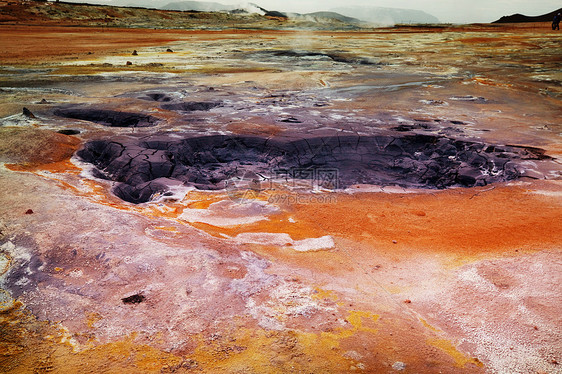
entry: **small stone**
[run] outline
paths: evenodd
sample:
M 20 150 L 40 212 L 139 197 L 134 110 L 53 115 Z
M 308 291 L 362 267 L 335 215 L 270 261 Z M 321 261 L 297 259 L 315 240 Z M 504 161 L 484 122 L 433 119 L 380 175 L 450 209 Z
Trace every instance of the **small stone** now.
M 127 61 L 126 64 L 128 66 L 132 65 L 132 62 L 131 61 Z
M 167 52 L 172 53 L 175 52 L 171 49 L 169 47 L 166 51 Z
M 404 303 L 410 304 L 411 302 L 411 300 L 410 299 L 406 299 L 405 301 L 404 299 Z
M 397 240 L 393 240 L 392 242 L 393 244 L 397 244 Z
M 25 214 L 30 215 L 28 214 L 33 214 L 34 213 L 32 209 L 28 209 L 25 213 Z
M 128 304 L 138 304 L 144 301 L 145 300 L 145 296 L 140 294 L 135 294 L 121 299 L 123 303 Z
M 398 361 L 392 365 L 392 368 L 397 371 L 401 371 L 405 370 L 406 366 L 406 364 L 402 362 Z
M 135 49 L 132 53 L 133 56 L 137 56 L 138 54 L 138 53 Z
M 34 118 L 32 119 L 36 118 L 35 116 L 28 108 L 24 107 L 23 110 L 23 115 L 29 118 Z
M 41 104 L 48 104 L 49 102 L 44 98 L 38 103 Z

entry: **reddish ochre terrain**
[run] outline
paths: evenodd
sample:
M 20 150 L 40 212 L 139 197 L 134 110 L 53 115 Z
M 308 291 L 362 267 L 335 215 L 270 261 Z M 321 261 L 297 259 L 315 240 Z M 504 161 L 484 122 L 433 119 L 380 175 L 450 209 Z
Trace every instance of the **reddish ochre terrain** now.
M 561 65 L 560 36 L 546 24 L 403 27 L 350 31 L 248 30 L 166 30 L 57 26 L 42 22 L 22 24 L 0 24 L 0 372 L 11 373 L 396 373 L 557 373 L 562 371 L 562 298 Z M 357 145 L 336 168 L 340 189 L 308 178 L 264 175 L 255 147 L 236 148 L 244 162 L 223 160 L 220 145 L 204 143 L 211 134 L 233 139 L 287 139 L 357 139 Z M 169 173 L 145 200 L 130 202 L 119 188 L 142 188 L 134 179 L 180 159 L 169 144 L 201 137 L 201 146 L 185 152 L 187 166 L 213 175 L 182 179 Z M 412 173 L 438 158 L 453 163 L 464 158 L 453 185 L 417 185 L 395 173 L 397 167 Z M 149 165 L 123 180 L 108 172 L 109 147 L 90 160 L 80 151 L 101 140 L 124 147 L 130 166 L 138 156 Z M 365 179 L 364 171 L 352 172 L 367 156 L 358 145 L 365 139 L 395 139 L 379 149 L 396 181 Z M 211 179 L 233 163 L 238 168 L 229 181 Z M 449 140 L 461 151 L 444 157 L 438 145 Z M 422 150 L 408 151 L 405 139 L 423 139 Z M 325 148 L 305 151 L 332 160 Z M 468 148 L 479 151 L 468 157 Z

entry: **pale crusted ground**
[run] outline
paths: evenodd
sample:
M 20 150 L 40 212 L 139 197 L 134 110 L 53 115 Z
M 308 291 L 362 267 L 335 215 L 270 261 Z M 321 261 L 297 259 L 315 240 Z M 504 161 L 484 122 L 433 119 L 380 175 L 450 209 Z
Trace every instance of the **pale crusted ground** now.
M 48 61 L 26 61 L 25 55 L 6 55 L 0 69 L 1 205 L 2 326 L 1 365 L 3 372 L 314 372 L 488 372 L 497 373 L 560 372 L 560 291 L 562 222 L 559 162 L 527 164 L 527 178 L 488 186 L 442 191 L 359 185 L 336 193 L 311 190 L 303 181 L 290 188 L 282 183 L 247 189 L 208 192 L 179 187 L 173 197 L 139 205 L 126 203 L 111 194 L 111 182 L 93 178 L 90 166 L 71 156 L 86 140 L 147 135 L 160 131 L 178 135 L 233 134 L 294 137 L 335 132 L 365 134 L 402 125 L 431 124 L 430 132 L 469 138 L 492 144 L 538 146 L 552 157 L 560 157 L 560 53 L 556 35 L 542 29 L 474 27 L 470 29 L 402 29 L 363 33 L 238 32 L 159 32 L 153 41 L 151 33 L 121 30 L 98 32 L 95 45 L 87 41 L 95 30 L 77 30 L 70 40 L 85 38 L 77 52 L 53 47 L 67 44 L 68 36 L 49 29 L 9 29 L 11 42 L 33 45 L 38 56 L 46 38 L 53 53 Z M 55 116 L 53 110 L 68 104 L 150 114 L 161 120 L 156 127 L 120 128 Z M 148 93 L 164 93 L 183 101 L 220 101 L 223 105 L 205 112 L 184 113 L 162 109 L 160 103 L 139 98 Z M 38 117 L 31 120 L 20 114 L 24 105 Z M 139 303 L 124 303 L 121 299 L 139 294 Z M 57 134 L 60 129 L 81 131 L 75 136 Z M 300 51 L 300 55 L 276 55 L 275 51 Z

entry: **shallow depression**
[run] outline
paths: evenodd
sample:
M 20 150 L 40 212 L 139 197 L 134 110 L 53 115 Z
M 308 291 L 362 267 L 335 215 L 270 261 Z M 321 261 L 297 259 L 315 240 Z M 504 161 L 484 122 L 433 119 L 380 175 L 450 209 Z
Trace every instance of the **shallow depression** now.
M 77 154 L 82 160 L 95 165 L 98 176 L 118 182 L 113 192 L 123 200 L 134 203 L 148 202 L 157 193 L 166 193 L 171 185 L 188 185 L 205 190 L 227 189 L 229 180 L 242 177 L 258 179 L 313 180 L 321 187 L 334 190 L 358 184 L 387 185 L 397 185 L 409 188 L 441 189 L 454 186 L 482 186 L 493 182 L 513 180 L 525 175 L 525 161 L 549 159 L 540 148 L 494 145 L 436 135 L 398 133 L 377 136 L 332 136 L 295 139 L 219 135 L 177 139 L 166 135 L 154 136 L 142 139 L 129 138 L 109 140 L 97 140 L 88 142 Z
M 110 127 L 149 127 L 157 125 L 157 119 L 150 115 L 135 113 L 93 108 L 66 108 L 64 109 L 55 109 L 54 114 L 61 117 L 88 121 L 93 122 Z

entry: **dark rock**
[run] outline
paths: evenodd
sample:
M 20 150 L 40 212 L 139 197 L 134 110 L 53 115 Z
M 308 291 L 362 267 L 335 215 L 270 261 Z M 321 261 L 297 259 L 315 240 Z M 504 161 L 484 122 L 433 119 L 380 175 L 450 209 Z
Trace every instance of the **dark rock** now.
M 127 61 L 126 64 L 126 66 L 130 66 L 134 64 L 130 61 Z
M 138 304 L 144 301 L 146 297 L 140 294 L 135 294 L 121 299 L 123 303 L 128 304 Z
M 31 119 L 35 119 L 36 118 L 35 116 L 28 108 L 24 107 L 23 110 L 23 115 Z
M 138 54 L 138 53 L 135 49 L 132 53 L 133 56 L 137 56 Z
M 33 214 L 34 213 L 32 209 L 28 209 L 25 213 L 27 215 Z
M 79 130 L 71 129 L 61 129 L 63 130 L 58 130 L 57 132 L 64 135 L 75 135 L 80 134 L 80 132 Z
M 44 98 L 37 104 L 49 104 L 49 102 L 45 99 Z
M 175 52 L 171 49 L 169 47 L 166 51 L 166 52 L 171 53 Z

